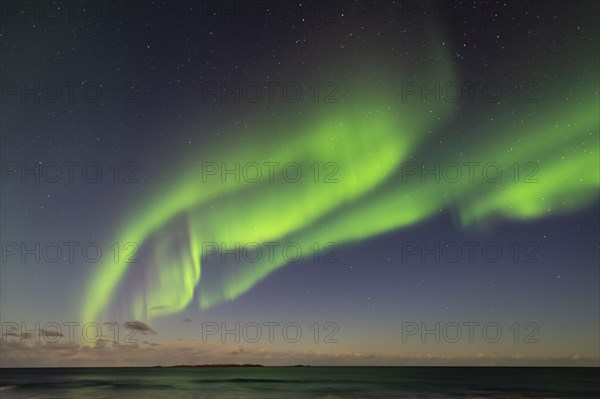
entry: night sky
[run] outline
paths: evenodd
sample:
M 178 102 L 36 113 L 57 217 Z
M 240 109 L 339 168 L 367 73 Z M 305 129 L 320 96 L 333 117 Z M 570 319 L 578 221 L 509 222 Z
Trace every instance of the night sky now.
M 0 3 L 1 269 L 2 366 L 110 366 L 227 363 L 362 365 L 600 365 L 599 191 L 600 33 L 598 2 L 469 2 L 326 1 L 318 2 L 177 1 L 79 2 L 7 1 Z M 271 321 L 274 329 L 274 339 L 267 338 Z

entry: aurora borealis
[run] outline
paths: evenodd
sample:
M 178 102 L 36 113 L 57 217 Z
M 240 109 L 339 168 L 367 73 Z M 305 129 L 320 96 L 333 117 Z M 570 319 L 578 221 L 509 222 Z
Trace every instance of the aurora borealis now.
M 441 209 L 455 208 L 463 227 L 496 216 L 518 220 L 543 217 L 553 213 L 574 212 L 597 201 L 600 176 L 598 168 L 598 136 L 593 134 L 599 125 L 598 76 L 596 82 L 581 94 L 583 102 L 532 118 L 518 127 L 499 126 L 492 134 L 503 139 L 473 148 L 458 147 L 454 152 L 464 151 L 459 160 L 466 178 L 422 179 L 407 184 L 401 180 L 411 153 L 418 153 L 419 143 L 428 131 L 435 132 L 445 119 L 453 117 L 448 103 L 435 104 L 435 112 L 419 113 L 422 109 L 403 106 L 393 101 L 393 93 L 357 91 L 360 102 L 344 101 L 338 114 L 328 114 L 307 122 L 284 143 L 268 138 L 261 142 L 259 133 L 250 133 L 256 144 L 239 150 L 228 148 L 223 154 L 213 153 L 209 156 L 227 165 L 257 163 L 262 165 L 259 179 L 222 179 L 223 174 L 209 180 L 206 171 L 191 166 L 175 185 L 161 188 L 167 195 L 156 194 L 124 228 L 116 242 L 145 243 L 160 228 L 168 232 L 155 240 L 156 251 L 148 266 L 150 277 L 134 301 L 133 318 L 147 318 L 153 307 L 159 312 L 177 313 L 189 305 L 201 280 L 202 242 L 237 243 L 294 242 L 307 249 L 313 242 L 343 243 L 360 240 L 422 221 Z M 233 272 L 215 287 L 212 283 L 198 290 L 200 307 L 207 307 L 224 300 L 234 300 L 286 262 L 281 253 L 278 257 L 249 265 Z M 93 279 L 88 307 L 83 311 L 84 320 L 94 320 L 128 267 L 126 262 L 117 263 L 110 261 Z M 304 165 L 334 163 L 339 170 L 332 185 L 309 179 L 275 177 L 276 166 L 305 159 Z M 475 172 L 481 160 L 490 160 L 503 169 L 504 177 L 493 175 L 502 184 L 494 184 Z M 530 182 L 516 176 L 508 167 L 524 160 L 537 164 Z M 423 77 L 442 77 L 442 81 L 455 82 L 455 77 L 446 71 L 435 70 L 435 66 Z M 449 64 L 448 55 L 441 51 L 436 56 L 441 66 Z M 186 225 L 188 229 L 183 245 L 174 238 Z M 239 192 L 252 196 L 254 200 L 238 202 Z M 263 162 L 273 162 L 273 173 L 269 175 Z M 276 131 L 285 127 L 269 126 L 258 130 Z M 189 157 L 206 159 L 202 152 Z M 143 288 L 153 286 L 150 295 Z M 451 158 L 440 162 L 457 162 Z M 467 179 L 469 169 L 473 177 Z
M 100 183 L 22 180 L 3 166 L 1 242 L 96 242 L 105 250 L 99 262 L 28 262 L 2 248 L 2 321 L 142 321 L 158 332 L 158 343 L 198 338 L 186 320 L 336 320 L 342 334 L 341 349 L 367 353 L 424 354 L 452 358 L 463 354 L 493 358 L 570 359 L 575 355 L 593 364 L 598 361 L 598 233 L 598 205 L 600 185 L 600 85 L 598 5 L 590 2 L 530 6 L 537 19 L 516 22 L 507 11 L 496 20 L 471 16 L 463 22 L 407 20 L 400 4 L 348 5 L 333 2 L 334 21 L 269 19 L 269 24 L 198 16 L 204 9 L 191 3 L 139 5 L 134 21 L 110 31 L 111 18 L 98 28 L 91 24 L 29 24 L 9 16 L 2 28 L 2 82 L 91 81 L 108 88 L 134 81 L 136 102 L 126 103 L 112 94 L 99 101 L 23 102 L 4 85 L 1 106 L 3 163 L 98 162 L 105 175 Z M 541 344 L 527 347 L 471 345 L 403 346 L 396 342 L 402 321 L 498 320 L 506 326 L 515 321 L 534 321 L 543 327 Z M 499 242 L 506 254 L 498 263 L 446 262 L 403 262 L 402 243 L 443 244 L 465 242 Z M 265 81 L 302 88 L 302 99 L 291 101 L 277 89 L 273 100 L 236 101 L 230 87 L 249 83 L 262 88 Z M 525 265 L 507 256 L 515 242 L 539 246 L 539 263 Z M 115 164 L 136 164 L 136 183 L 113 182 Z M 238 261 L 220 249 L 249 245 L 263 251 Z M 436 86 L 473 87 L 456 98 Z M 303 249 L 291 262 L 285 242 Z M 224 99 L 202 82 L 230 90 Z M 335 263 L 323 263 L 329 248 L 335 248 Z M 46 34 L 55 40 L 42 47 Z M 114 257 L 113 242 L 121 252 Z

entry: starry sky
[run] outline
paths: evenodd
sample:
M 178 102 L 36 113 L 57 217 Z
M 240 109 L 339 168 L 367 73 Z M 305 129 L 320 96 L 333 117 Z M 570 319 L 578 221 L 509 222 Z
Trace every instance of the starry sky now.
M 353 365 L 600 365 L 599 207 L 599 5 L 595 2 L 491 2 L 331 1 L 324 2 L 170 1 L 5 2 L 0 10 L 1 279 L 2 367 L 231 363 Z M 287 322 L 301 327 L 302 337 L 294 341 L 280 331 Z M 234 329 L 239 322 L 241 334 L 207 334 L 210 327 Z M 270 322 L 278 323 L 272 343 L 265 336 Z M 256 324 L 264 336 L 254 341 Z

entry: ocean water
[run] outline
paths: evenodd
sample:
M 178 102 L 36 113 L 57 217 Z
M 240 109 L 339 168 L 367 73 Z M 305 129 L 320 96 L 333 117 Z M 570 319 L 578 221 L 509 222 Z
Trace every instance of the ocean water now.
M 600 368 L 544 368 L 492 367 L 488 368 L 466 367 L 275 367 L 241 368 L 205 367 L 199 368 L 116 368 L 0 369 L 0 398 L 229 398 L 464 398 L 600 398 Z

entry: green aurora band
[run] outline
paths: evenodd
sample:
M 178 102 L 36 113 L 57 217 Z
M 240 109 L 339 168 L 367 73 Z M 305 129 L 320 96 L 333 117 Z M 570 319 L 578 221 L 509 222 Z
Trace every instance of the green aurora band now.
M 198 159 L 209 160 L 207 154 L 191 156 L 186 172 L 167 187 L 159 187 L 146 203 L 130 214 L 115 238 L 119 243 L 136 242 L 153 253 L 144 262 L 143 283 L 137 274 L 135 287 L 129 292 L 127 315 L 139 320 L 179 312 L 196 300 L 202 310 L 238 298 L 270 274 L 288 263 L 279 250 L 274 252 L 275 257 L 254 263 L 223 266 L 216 281 L 201 281 L 202 242 L 237 243 L 295 242 L 305 249 L 317 242 L 350 243 L 417 223 L 439 214 L 443 210 L 456 213 L 464 229 L 495 217 L 519 221 L 561 213 L 574 212 L 597 201 L 600 182 L 598 143 L 599 114 L 598 73 L 595 84 L 580 88 L 577 102 L 544 107 L 544 113 L 530 113 L 524 105 L 519 123 L 514 118 L 480 126 L 493 126 L 471 144 L 459 143 L 452 152 L 431 154 L 428 150 L 454 116 L 456 105 L 448 101 L 433 103 L 401 103 L 399 95 L 390 88 L 371 89 L 367 73 L 353 75 L 353 81 L 363 80 L 363 87 L 353 87 L 352 95 L 333 107 L 316 107 L 294 125 L 269 121 L 268 131 L 286 131 L 284 136 L 253 135 L 251 142 L 226 145 L 210 152 L 218 163 L 298 162 L 306 173 L 308 164 L 334 162 L 339 166 L 336 184 L 314 183 L 312 173 L 293 183 L 281 180 L 256 182 L 222 182 L 218 177 L 204 184 Z M 403 181 L 403 168 L 415 153 L 421 162 L 495 162 L 503 167 L 503 177 L 496 183 L 476 179 L 473 183 L 464 176 L 456 182 L 428 180 L 424 182 L 414 176 Z M 82 312 L 82 320 L 96 320 L 111 313 L 116 289 L 126 277 L 130 264 L 110 261 L 103 264 L 94 274 Z M 438 61 L 411 76 L 423 80 L 434 76 L 441 81 L 457 81 L 449 56 L 437 48 Z M 507 169 L 517 161 L 521 166 L 530 161 L 537 163 L 536 182 L 523 182 L 528 171 L 521 168 L 518 181 L 513 181 L 513 172 Z M 551 94 L 563 98 L 564 87 L 555 87 Z

